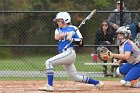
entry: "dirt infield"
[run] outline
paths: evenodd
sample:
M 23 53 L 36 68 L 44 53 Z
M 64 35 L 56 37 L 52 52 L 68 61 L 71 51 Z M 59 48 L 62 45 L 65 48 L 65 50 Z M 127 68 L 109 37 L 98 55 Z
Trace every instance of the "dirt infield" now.
M 53 93 L 140 93 L 140 88 L 136 88 L 124 87 L 120 86 L 120 85 L 119 81 L 102 81 L 106 84 L 105 85 L 102 89 L 97 89 L 92 85 L 70 81 L 56 81 L 54 82 L 55 88 L 55 92 Z M 0 81 L 0 93 L 51 93 L 49 92 L 44 91 L 40 91 L 37 89 L 46 83 L 46 81 Z

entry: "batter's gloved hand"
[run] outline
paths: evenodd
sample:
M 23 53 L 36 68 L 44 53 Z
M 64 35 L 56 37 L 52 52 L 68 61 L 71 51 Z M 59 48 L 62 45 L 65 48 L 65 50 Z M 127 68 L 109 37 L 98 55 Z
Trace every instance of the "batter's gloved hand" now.
M 112 61 L 113 55 L 114 54 L 105 47 L 98 47 L 97 49 L 98 59 L 102 61 Z
M 73 41 L 73 40 L 72 36 L 76 33 L 73 31 L 72 31 L 68 33 L 66 39 L 66 40 Z

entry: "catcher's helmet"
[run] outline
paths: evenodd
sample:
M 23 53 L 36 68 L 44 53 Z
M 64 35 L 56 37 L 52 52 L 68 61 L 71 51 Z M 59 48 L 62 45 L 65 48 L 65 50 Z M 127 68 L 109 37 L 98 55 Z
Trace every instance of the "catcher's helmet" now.
M 124 36 L 125 37 L 121 39 L 117 38 L 117 42 L 120 44 L 121 44 L 126 41 L 126 39 L 131 37 L 131 32 L 129 28 L 130 27 L 122 26 L 121 28 L 120 26 L 116 32 L 116 34 L 123 34 Z
M 124 36 L 125 38 L 130 37 L 131 37 L 131 32 L 129 28 L 130 27 L 122 26 L 121 28 L 120 26 L 116 32 L 118 34 L 124 34 Z
M 70 23 L 71 21 L 71 17 L 69 13 L 65 12 L 60 12 L 56 15 L 55 19 L 52 20 L 56 21 L 58 19 L 63 19 L 64 23 Z

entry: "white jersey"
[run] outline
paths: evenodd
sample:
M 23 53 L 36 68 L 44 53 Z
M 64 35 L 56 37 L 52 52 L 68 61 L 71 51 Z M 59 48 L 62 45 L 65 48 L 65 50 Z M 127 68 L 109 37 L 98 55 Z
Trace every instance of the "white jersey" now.
M 140 62 L 140 50 L 136 44 L 129 40 L 128 40 L 126 41 L 125 41 L 123 45 L 119 46 L 119 50 L 120 54 L 124 54 L 127 50 L 127 52 L 131 52 L 130 58 L 127 60 L 125 60 L 131 63 L 135 63 L 133 64 Z

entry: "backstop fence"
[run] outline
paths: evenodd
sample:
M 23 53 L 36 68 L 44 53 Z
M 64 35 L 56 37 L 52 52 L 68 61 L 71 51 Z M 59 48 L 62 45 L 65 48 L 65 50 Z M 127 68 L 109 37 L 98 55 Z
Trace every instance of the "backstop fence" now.
M 0 77 L 46 77 L 45 72 L 45 61 L 49 58 L 57 54 L 57 43 L 54 39 L 54 32 L 57 26 L 52 20 L 58 12 L 62 11 L 66 11 L 70 13 L 72 18 L 72 23 L 77 27 L 80 23 L 91 11 L 88 11 L 97 8 L 97 13 L 91 19 L 87 21 L 85 25 L 80 28 L 80 32 L 82 33 L 84 40 L 84 46 L 82 47 L 74 46 L 77 53 L 77 57 L 75 65 L 80 74 L 85 74 L 91 77 L 104 77 L 105 69 L 106 69 L 105 65 L 85 65 L 84 63 L 90 62 L 91 63 L 95 63 L 91 54 L 96 52 L 95 48 L 102 45 L 95 45 L 95 39 L 96 29 L 100 28 L 102 20 L 107 20 L 110 13 L 121 13 L 112 11 L 115 6 L 111 6 L 116 4 L 116 0 L 110 0 L 110 2 L 105 0 L 99 0 L 103 2 L 97 2 L 97 0 L 89 0 L 85 2 L 78 0 L 74 0 L 70 2 L 69 0 L 63 1 L 65 0 L 45 0 L 41 2 L 41 0 L 35 1 L 30 1 L 22 0 L 25 1 L 23 4 L 24 5 L 22 11 L 17 9 L 13 6 L 11 2 L 2 1 L 4 6 L 4 2 L 10 6 L 1 7 L 0 16 L 0 66 Z M 120 17 L 123 17 L 123 14 L 128 13 L 131 13 L 132 24 L 135 17 L 135 15 L 140 13 L 139 8 L 139 4 L 136 8 L 136 6 L 139 0 L 132 1 L 123 0 L 130 11 L 120 11 L 123 13 Z M 56 77 L 67 77 L 67 75 L 64 71 L 63 66 L 58 66 L 54 68 Z M 115 42 L 110 45 L 103 45 L 105 46 L 111 47 L 112 51 L 118 53 L 118 46 Z M 113 71 L 112 66 L 108 67 L 111 74 Z M 120 18 L 120 23 L 123 24 L 123 19 Z M 14 11 L 10 7 L 14 7 Z M 130 7 L 129 4 L 133 4 Z M 78 3 L 81 2 L 82 4 Z

